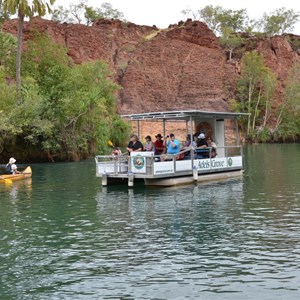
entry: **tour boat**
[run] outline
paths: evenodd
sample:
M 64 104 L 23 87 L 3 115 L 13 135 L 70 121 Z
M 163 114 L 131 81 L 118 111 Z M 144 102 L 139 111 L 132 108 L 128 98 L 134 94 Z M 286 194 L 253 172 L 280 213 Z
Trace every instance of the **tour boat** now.
M 0 175 L 0 183 L 7 183 L 13 181 L 20 180 L 28 178 L 32 176 L 32 170 L 30 166 L 28 166 L 23 172 L 16 174 L 14 174 Z
M 133 152 L 129 155 L 98 155 L 95 157 L 96 165 L 96 176 L 102 178 L 102 185 L 106 186 L 114 182 L 127 183 L 129 187 L 133 186 L 135 181 L 141 181 L 148 186 L 170 186 L 195 182 L 224 179 L 243 176 L 243 154 L 242 147 L 239 142 L 238 123 L 237 121 L 239 117 L 249 115 L 244 113 L 220 112 L 213 112 L 197 110 L 186 110 L 182 111 L 175 111 L 155 112 L 125 115 L 123 117 L 131 121 L 137 121 L 137 135 L 140 136 L 140 123 L 144 121 L 162 122 L 163 126 L 162 128 L 163 136 L 166 136 L 166 124 L 175 121 L 177 125 L 182 121 L 185 125 L 186 134 L 192 137 L 195 132 L 202 132 L 208 136 L 212 137 L 217 146 L 217 157 L 211 158 L 211 148 L 204 149 L 209 153 L 208 158 L 202 158 L 199 154 L 200 149 L 190 147 L 183 150 L 178 154 L 171 156 L 171 160 L 163 161 L 152 152 Z M 226 141 L 229 135 L 231 139 L 233 134 L 234 137 L 233 142 Z M 179 136 L 175 130 L 175 136 Z M 177 159 L 182 156 L 184 159 Z

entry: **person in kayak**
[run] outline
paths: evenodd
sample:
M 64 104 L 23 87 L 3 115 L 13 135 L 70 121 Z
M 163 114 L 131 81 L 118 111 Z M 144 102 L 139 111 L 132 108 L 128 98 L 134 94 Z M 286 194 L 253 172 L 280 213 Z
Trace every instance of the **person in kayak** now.
M 12 158 L 10 158 L 8 164 L 6 166 L 6 174 L 11 174 L 15 175 L 16 174 L 20 174 L 20 173 L 17 169 L 17 165 L 15 164 L 16 162 L 16 158 L 15 160 L 12 156 Z

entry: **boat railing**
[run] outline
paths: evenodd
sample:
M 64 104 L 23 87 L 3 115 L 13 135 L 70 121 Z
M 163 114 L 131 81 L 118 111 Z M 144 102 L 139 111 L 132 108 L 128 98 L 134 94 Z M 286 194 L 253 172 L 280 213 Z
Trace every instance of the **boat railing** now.
M 99 155 L 95 157 L 96 165 L 97 171 L 96 169 L 97 174 L 109 173 L 114 175 L 135 173 L 132 166 L 134 165 L 138 157 L 143 158 L 143 166 L 145 169 L 145 175 L 154 175 L 154 163 L 166 162 L 167 161 L 173 163 L 173 168 L 175 174 L 178 170 L 176 162 L 183 161 L 190 164 L 190 170 L 193 170 L 194 166 L 194 160 L 204 159 L 208 159 L 212 160 L 214 159 L 227 157 L 242 156 L 242 146 L 225 146 L 217 148 L 217 156 L 212 158 L 212 149 L 214 149 L 210 147 L 204 148 L 199 148 L 189 147 L 184 149 L 177 154 L 157 155 L 151 154 L 150 156 L 144 152 L 134 153 L 138 156 L 132 156 L 127 154 L 119 155 Z
M 112 173 L 116 174 L 121 173 L 128 173 L 129 157 L 126 153 L 126 155 L 98 155 L 95 157 L 96 165 L 97 170 L 95 171 L 99 174 L 103 173 L 103 169 L 107 173 Z

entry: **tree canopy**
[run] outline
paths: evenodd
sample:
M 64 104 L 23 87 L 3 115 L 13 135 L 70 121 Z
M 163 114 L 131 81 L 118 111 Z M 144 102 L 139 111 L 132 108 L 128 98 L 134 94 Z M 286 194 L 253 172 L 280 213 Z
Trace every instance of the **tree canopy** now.
M 9 19 L 9 13 L 5 11 L 4 10 L 4 0 L 0 0 L 0 26 L 1 24 L 1 23 L 8 19 Z
M 115 92 L 120 88 L 109 79 L 111 75 L 105 63 L 99 61 L 80 65 L 74 65 L 68 56 L 65 48 L 52 42 L 46 34 L 36 34 L 32 40 L 28 41 L 27 49 L 24 53 L 22 68 L 23 79 L 21 92 L 23 100 L 17 104 L 14 100 L 16 91 L 14 83 L 6 81 L 11 69 L 8 57 L 0 68 L 0 131 L 1 135 L 0 146 L 8 151 L 13 147 L 13 151 L 17 152 L 19 147 L 23 149 L 18 155 L 22 156 L 25 148 L 37 155 L 44 152 L 44 159 L 47 153 L 50 158 L 74 160 L 85 158 L 100 152 L 107 150 L 107 142 L 110 138 L 116 144 L 122 143 L 127 136 L 129 126 L 116 113 Z M 5 53 L 13 57 L 13 51 L 7 50 L 16 47 L 13 42 L 3 50 L 0 47 L 0 57 L 4 57 Z M 0 41 L 4 34 L 0 32 Z
M 225 28 L 233 32 L 244 31 L 248 27 L 249 19 L 246 9 L 237 10 L 225 9 L 219 6 L 208 5 L 196 11 L 192 11 L 191 9 L 183 10 L 182 12 L 185 16 L 189 17 L 191 16 L 195 19 L 202 21 L 207 24 L 209 28 L 213 30 L 217 35 L 221 34 L 223 29 Z
M 294 11 L 293 9 L 280 8 L 269 14 L 264 13 L 262 18 L 257 22 L 257 28 L 258 28 L 269 36 L 291 32 L 294 28 L 295 24 L 299 21 L 299 13 Z
M 26 0 L 3 0 L 3 9 L 4 13 L 13 14 L 11 15 L 18 14 L 18 40 L 16 58 L 16 79 L 17 97 L 17 101 L 20 101 L 21 93 L 20 94 L 21 88 L 21 62 L 22 46 L 22 42 L 24 19 L 26 17 L 30 17 L 36 14 L 39 16 L 44 16 L 47 12 L 50 13 L 51 11 L 51 6 L 56 0 L 49 0 L 49 3 L 45 0 L 34 0 L 30 1 Z
M 124 14 L 113 7 L 110 3 L 106 2 L 102 3 L 100 6 L 95 8 L 87 5 L 87 0 L 80 0 L 79 4 L 69 4 L 69 7 L 66 8 L 62 6 L 55 8 L 52 14 L 52 20 L 60 22 L 73 23 L 83 24 L 90 25 L 96 20 L 102 18 L 110 18 L 124 20 Z
M 264 33 L 270 36 L 277 34 L 281 34 L 291 32 L 296 24 L 299 20 L 299 12 L 297 12 L 292 9 L 280 8 L 269 14 L 263 13 L 262 18 L 256 20 L 250 19 L 246 9 L 235 10 L 229 9 L 225 9 L 220 6 L 215 6 L 209 5 L 198 10 L 194 10 L 187 8 L 181 12 L 187 17 L 192 17 L 193 19 L 202 21 L 206 23 L 210 29 L 212 29 L 216 35 L 222 35 L 223 28 L 227 28 L 233 32 L 244 32 L 242 31 L 250 32 L 255 31 Z
M 242 65 L 241 76 L 238 81 L 237 86 L 237 100 L 232 101 L 232 108 L 237 111 L 247 112 L 249 115 L 246 121 L 243 125 L 246 133 L 249 139 L 255 139 L 264 129 L 269 112 L 270 102 L 272 102 L 276 86 L 276 75 L 265 65 L 263 56 L 255 51 L 245 53 L 245 54 L 242 60 Z
M 282 104 L 277 107 L 276 114 L 276 124 L 274 129 L 274 133 L 275 139 L 281 140 L 292 139 L 294 140 L 299 139 L 300 135 L 300 64 L 298 63 L 291 68 L 288 78 L 285 83 L 286 85 L 284 92 Z

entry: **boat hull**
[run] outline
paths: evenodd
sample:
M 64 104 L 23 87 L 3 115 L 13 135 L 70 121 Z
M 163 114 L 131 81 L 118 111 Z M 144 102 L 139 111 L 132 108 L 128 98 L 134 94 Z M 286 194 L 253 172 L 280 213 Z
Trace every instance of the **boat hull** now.
M 19 174 L 5 175 L 0 175 L 0 183 L 4 183 L 8 181 L 15 181 L 22 180 L 28 178 L 30 178 L 32 175 L 32 170 L 30 166 L 24 170 L 24 171 Z
M 200 174 L 196 180 L 193 176 L 173 177 L 168 178 L 150 179 L 145 179 L 145 185 L 150 186 L 171 186 L 182 185 L 200 182 L 205 182 L 218 180 L 224 180 L 228 179 L 241 177 L 243 174 L 243 170 L 239 170 L 235 171 L 223 172 L 218 173 L 208 174 Z

